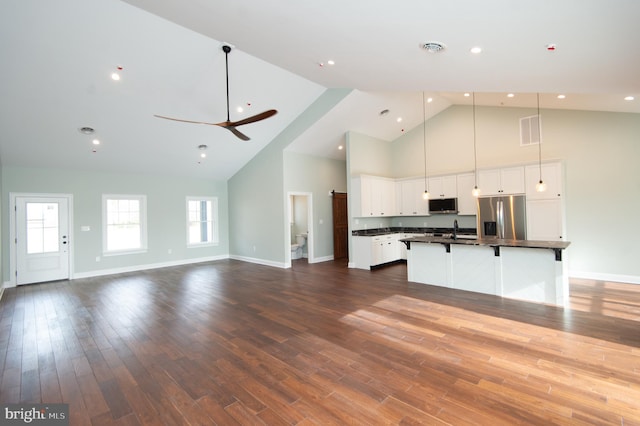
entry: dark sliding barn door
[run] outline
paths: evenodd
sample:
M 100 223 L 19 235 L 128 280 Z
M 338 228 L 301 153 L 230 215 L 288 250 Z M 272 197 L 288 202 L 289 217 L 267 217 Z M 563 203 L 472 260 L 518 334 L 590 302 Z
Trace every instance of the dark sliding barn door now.
M 334 260 L 348 258 L 348 224 L 347 201 L 347 194 L 333 191 L 332 206 L 333 204 L 333 230 L 334 252 Z

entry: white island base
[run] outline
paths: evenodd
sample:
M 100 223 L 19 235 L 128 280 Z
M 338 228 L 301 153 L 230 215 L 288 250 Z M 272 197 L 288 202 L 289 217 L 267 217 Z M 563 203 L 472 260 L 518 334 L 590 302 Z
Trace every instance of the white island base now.
M 538 248 L 481 244 L 462 244 L 420 241 L 412 238 L 407 255 L 407 268 L 409 281 L 495 295 L 534 302 L 568 306 L 569 287 L 566 264 L 562 260 L 561 249 L 553 247 L 547 248 Z

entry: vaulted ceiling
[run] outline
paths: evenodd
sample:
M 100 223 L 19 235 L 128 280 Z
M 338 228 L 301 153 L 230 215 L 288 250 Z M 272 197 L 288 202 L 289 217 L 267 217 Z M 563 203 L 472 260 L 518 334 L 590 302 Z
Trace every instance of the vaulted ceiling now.
M 474 91 L 477 104 L 534 107 L 536 93 L 541 93 L 541 107 L 598 110 L 640 113 L 640 57 L 636 44 L 640 37 L 640 2 L 633 0 L 545 0 L 527 3 L 508 0 L 423 0 L 350 2 L 330 0 L 320 2 L 236 0 L 56 0 L 17 0 L 4 3 L 0 23 L 0 54 L 4 63 L 0 88 L 0 160 L 3 165 L 186 175 L 227 180 L 294 120 L 327 88 L 353 88 L 353 92 L 289 146 L 290 150 L 337 158 L 345 154 L 337 149 L 346 131 L 353 130 L 389 141 L 422 122 L 422 91 L 435 100 L 428 110 L 430 116 L 451 105 L 471 102 L 462 93 Z M 230 120 L 237 120 L 275 107 L 278 115 L 240 128 L 252 141 L 244 142 L 219 127 L 156 119 L 153 114 L 213 123 L 226 120 L 224 43 L 234 46 L 229 56 Z M 440 42 L 445 48 L 436 54 L 423 49 L 426 42 Z M 81 133 L 82 126 L 94 128 L 94 135 Z M 479 55 L 469 52 L 475 46 L 483 48 Z M 113 72 L 120 73 L 120 81 L 110 79 Z M 382 118 L 379 113 L 387 108 L 391 112 Z

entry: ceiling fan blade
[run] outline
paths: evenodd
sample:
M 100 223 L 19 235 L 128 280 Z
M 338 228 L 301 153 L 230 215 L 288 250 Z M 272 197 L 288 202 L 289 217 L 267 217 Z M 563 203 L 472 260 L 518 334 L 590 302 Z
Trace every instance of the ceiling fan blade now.
M 227 120 L 219 123 L 213 123 L 180 119 L 158 115 L 154 115 L 155 117 L 174 121 L 197 124 L 213 125 L 225 128 L 227 129 L 240 139 L 248 142 L 250 138 L 235 128 L 238 126 L 248 124 L 263 120 L 277 114 L 277 110 L 274 109 L 268 110 L 250 117 L 234 122 L 230 121 L 229 112 L 230 114 L 229 80 L 228 55 L 231 51 L 231 46 L 223 44 L 222 49 L 225 54 L 226 93 Z
M 233 126 L 238 126 L 248 124 L 259 121 L 263 120 L 277 114 L 277 110 L 271 109 L 247 118 L 237 121 L 228 123 Z
M 197 121 L 195 121 L 180 119 L 164 116 L 158 115 L 154 115 L 154 117 L 170 120 L 175 121 L 188 123 L 199 124 L 212 125 L 216 125 L 216 123 L 212 123 Z
M 220 126 L 227 129 L 240 139 L 244 141 L 249 141 L 250 139 L 249 137 L 239 131 L 234 127 L 229 125 L 225 126 Z

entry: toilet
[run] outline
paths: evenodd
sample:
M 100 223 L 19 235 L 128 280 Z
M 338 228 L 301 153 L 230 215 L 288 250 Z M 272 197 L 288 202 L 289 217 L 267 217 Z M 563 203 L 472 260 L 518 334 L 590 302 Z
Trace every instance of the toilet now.
M 291 244 L 291 259 L 299 259 L 303 257 L 303 249 L 305 245 L 307 237 L 307 236 L 306 232 L 305 234 L 297 234 L 296 237 L 296 242 L 295 244 Z

